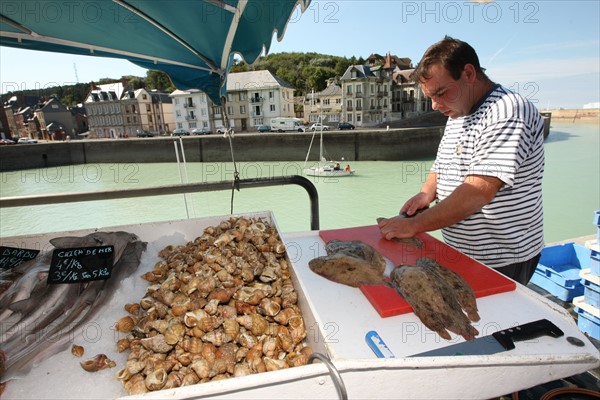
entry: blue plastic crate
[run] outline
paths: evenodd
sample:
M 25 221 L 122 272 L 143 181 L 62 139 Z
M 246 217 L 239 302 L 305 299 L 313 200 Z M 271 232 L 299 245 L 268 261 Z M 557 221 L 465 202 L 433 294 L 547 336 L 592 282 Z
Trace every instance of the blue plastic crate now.
M 591 250 L 591 251 L 590 274 L 594 276 L 600 276 L 600 252 L 594 251 L 596 250 Z
M 600 286 L 593 282 L 585 279 L 583 284 L 584 288 L 584 296 L 585 302 L 597 308 L 600 308 Z
M 579 307 L 574 307 L 574 311 L 578 314 L 578 327 L 582 332 L 586 333 L 591 337 L 597 340 L 600 340 L 600 319 L 584 309 Z
M 541 257 L 535 272 L 532 277 L 531 282 L 549 292 L 553 295 L 564 301 L 570 301 L 575 297 L 582 295 L 584 291 L 583 283 L 579 274 L 582 268 L 589 268 L 591 260 L 591 251 L 585 247 L 570 242 L 564 244 L 545 247 L 542 251 Z

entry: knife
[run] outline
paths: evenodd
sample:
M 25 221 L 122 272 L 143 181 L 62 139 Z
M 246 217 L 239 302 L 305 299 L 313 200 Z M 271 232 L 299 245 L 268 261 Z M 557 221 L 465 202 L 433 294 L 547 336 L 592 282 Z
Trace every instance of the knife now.
M 540 320 L 531 322 L 496 332 L 491 335 L 429 351 L 411 356 L 412 357 L 446 356 L 465 355 L 488 355 L 511 350 L 515 348 L 514 342 L 529 340 L 543 336 L 549 336 L 555 338 L 560 337 L 564 335 L 563 331 L 550 321 L 545 318 Z

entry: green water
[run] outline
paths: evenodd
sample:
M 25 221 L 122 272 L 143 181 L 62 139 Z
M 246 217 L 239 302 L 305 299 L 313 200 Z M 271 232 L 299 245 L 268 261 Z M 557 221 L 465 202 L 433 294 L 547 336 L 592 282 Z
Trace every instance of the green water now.
M 596 233 L 596 228 L 592 223 L 594 210 L 600 209 L 600 138 L 598 124 L 553 124 L 546 146 L 546 171 L 544 183 L 545 237 L 548 243 Z M 140 223 L 229 214 L 231 210 L 231 190 L 187 195 L 171 195 L 146 198 L 99 201 L 54 205 L 0 209 L 0 235 L 4 237 L 31 233 L 54 232 Z M 406 162 L 352 162 L 350 166 L 357 171 L 357 176 L 342 178 L 310 178 L 318 189 L 321 230 L 374 224 L 377 217 L 396 215 L 404 202 L 420 189 L 433 159 Z M 147 187 L 180 183 L 179 169 L 176 163 L 156 163 L 152 164 L 92 164 L 4 173 L 0 174 L 0 193 L 1 197 Z M 234 193 L 233 213 L 272 210 L 279 226 L 285 232 L 310 230 L 310 210 L 307 192 L 299 186 L 289 185 L 264 188 L 243 189 Z M 241 178 L 249 178 L 300 174 L 303 162 L 254 162 L 238 164 Z M 187 163 L 188 182 L 207 182 L 233 179 L 233 167 L 232 163 Z

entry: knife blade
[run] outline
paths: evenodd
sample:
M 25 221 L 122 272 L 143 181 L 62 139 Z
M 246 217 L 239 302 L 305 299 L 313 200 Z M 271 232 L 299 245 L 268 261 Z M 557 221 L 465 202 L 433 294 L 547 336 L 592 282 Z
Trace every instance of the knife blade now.
M 413 355 L 411 357 L 449 356 L 462 355 L 488 355 L 511 350 L 515 348 L 514 342 L 529 340 L 544 336 L 549 336 L 555 338 L 560 337 L 564 335 L 563 331 L 550 321 L 545 318 L 535 321 L 499 331 L 487 336 L 481 337 L 476 339 Z

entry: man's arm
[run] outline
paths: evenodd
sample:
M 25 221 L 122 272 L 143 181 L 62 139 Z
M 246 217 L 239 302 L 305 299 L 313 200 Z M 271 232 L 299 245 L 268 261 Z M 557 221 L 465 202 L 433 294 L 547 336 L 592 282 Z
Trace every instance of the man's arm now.
M 479 210 L 493 199 L 503 184 L 501 180 L 495 177 L 479 175 L 469 175 L 462 184 L 455 189 L 448 197 L 435 206 L 420 213 L 411 218 L 395 218 L 388 220 L 380 225 L 381 230 L 386 239 L 412 237 L 419 233 L 440 229 L 452 225 L 465 219 Z

